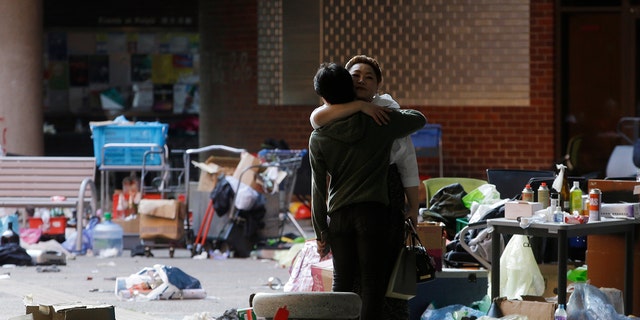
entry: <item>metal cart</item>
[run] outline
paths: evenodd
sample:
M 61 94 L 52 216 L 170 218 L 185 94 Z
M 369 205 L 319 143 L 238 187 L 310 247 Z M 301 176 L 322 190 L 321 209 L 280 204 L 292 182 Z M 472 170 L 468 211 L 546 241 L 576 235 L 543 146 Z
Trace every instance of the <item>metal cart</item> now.
M 266 193 L 276 194 L 278 198 L 277 213 L 279 221 L 279 239 L 282 235 L 285 221 L 290 221 L 302 236 L 306 237 L 304 230 L 297 222 L 294 217 L 289 211 L 289 205 L 296 179 L 296 174 L 306 150 L 262 150 L 258 154 L 261 164 L 246 167 L 240 174 L 237 180 L 241 181 L 244 174 L 251 170 L 256 170 L 260 173 L 256 176 L 261 180 Z M 242 184 L 238 183 L 235 187 L 231 210 L 222 217 L 215 215 L 212 204 L 213 200 L 209 199 L 209 204 L 195 239 L 195 243 L 190 247 L 193 255 L 201 254 L 209 240 L 212 248 L 216 248 L 222 243 L 226 242 L 232 234 L 233 228 L 244 221 L 239 215 L 240 211 L 235 207 L 238 191 Z M 224 151 L 237 154 L 241 154 L 247 150 L 220 145 L 213 145 L 207 147 L 185 150 L 185 163 L 190 163 L 192 155 L 216 151 Z M 276 184 L 265 175 L 269 168 L 276 168 L 285 174 L 284 178 Z M 210 237 L 210 228 L 213 223 L 216 236 Z M 187 186 L 187 203 L 190 203 L 188 198 L 191 193 Z M 189 170 L 185 170 L 188 180 Z
M 297 179 L 297 172 L 301 165 L 302 160 L 308 151 L 305 149 L 293 150 L 271 149 L 263 149 L 258 154 L 259 158 L 264 162 L 260 165 L 264 168 L 272 167 L 277 168 L 286 173 L 285 177 L 279 184 L 277 190 L 272 190 L 278 194 L 278 216 L 280 223 L 279 228 L 281 237 L 283 235 L 285 223 L 287 221 L 291 222 L 303 238 L 308 238 L 304 230 L 297 221 L 289 209 Z

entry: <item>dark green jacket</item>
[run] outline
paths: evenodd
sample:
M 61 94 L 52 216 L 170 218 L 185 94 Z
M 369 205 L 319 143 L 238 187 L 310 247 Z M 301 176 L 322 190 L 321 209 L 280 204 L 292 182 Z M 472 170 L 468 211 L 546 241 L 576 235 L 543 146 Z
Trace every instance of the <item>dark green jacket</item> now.
M 328 229 L 327 217 L 336 210 L 348 205 L 366 202 L 379 202 L 383 205 L 388 205 L 387 176 L 391 146 L 395 139 L 408 135 L 423 127 L 426 123 L 426 118 L 419 112 L 415 110 L 404 109 L 391 112 L 389 124 L 385 125 L 377 125 L 371 117 L 359 112 L 347 118 L 337 121 L 313 131 L 309 141 L 309 152 L 312 171 L 312 221 L 317 238 L 321 240 L 321 232 Z M 327 176 L 331 178 L 327 187 Z

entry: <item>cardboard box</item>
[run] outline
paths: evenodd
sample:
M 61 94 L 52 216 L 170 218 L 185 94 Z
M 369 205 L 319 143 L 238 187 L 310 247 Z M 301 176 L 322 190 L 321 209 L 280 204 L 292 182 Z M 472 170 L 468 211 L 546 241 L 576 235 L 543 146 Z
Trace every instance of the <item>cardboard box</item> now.
M 333 276 L 333 260 L 329 259 L 311 265 L 311 271 L 313 282 L 312 291 L 328 292 L 332 292 Z
M 522 300 L 510 299 L 506 299 L 506 297 L 500 297 L 495 300 L 504 316 L 513 315 L 520 315 L 527 316 L 529 320 L 546 320 L 553 319 L 557 304 L 552 302 L 547 302 L 543 297 L 529 296 L 522 296 Z
M 139 215 L 140 221 L 139 234 L 141 239 L 163 238 L 173 240 L 177 240 L 181 239 L 184 233 L 184 215 L 181 215 L 175 219 L 170 219 L 152 216 L 150 215 Z M 181 206 L 184 208 L 184 202 Z
M 248 168 L 261 164 L 260 159 L 247 152 L 242 152 L 240 160 L 233 174 L 233 177 L 239 180 L 243 183 L 251 187 L 255 190 L 262 192 L 262 187 L 257 182 L 256 177 L 260 169 L 257 167 L 246 170 Z
M 545 290 L 541 297 L 550 298 L 557 297 L 558 270 L 557 264 L 551 264 L 544 263 L 540 264 L 537 264 L 543 277 L 545 285 Z M 575 268 L 572 264 L 567 266 L 567 271 L 573 270 Z M 569 285 L 573 282 L 567 280 L 567 285 Z M 567 292 L 567 300 L 569 296 L 569 292 Z
M 537 202 L 517 201 L 509 201 L 505 203 L 505 219 L 511 219 L 515 220 L 519 217 L 529 217 L 533 216 L 535 212 L 542 209 L 542 204 Z
M 139 230 L 140 219 L 137 215 L 135 216 L 130 216 L 125 219 L 114 219 L 113 222 L 121 226 L 123 230 L 124 234 L 138 234 Z
M 210 156 L 204 163 L 200 163 L 193 161 L 192 162 L 195 166 L 201 169 L 197 191 L 211 192 L 214 188 L 217 182 L 218 176 L 219 174 L 232 175 L 240 160 L 240 157 L 222 157 Z
M 113 306 L 104 304 L 96 305 L 88 305 L 77 303 L 69 303 L 65 304 L 43 305 L 26 305 L 26 314 L 31 314 L 34 320 L 82 320 L 86 319 L 99 320 L 115 320 L 115 310 Z
M 446 240 L 444 237 L 444 232 L 445 224 L 438 222 L 419 222 L 416 228 L 416 231 L 421 242 L 430 255 L 435 259 L 437 271 L 442 271 L 443 261 L 443 256 L 446 251 Z
M 593 179 L 588 179 L 588 189 L 590 190 L 596 188 L 600 189 L 602 193 L 602 203 L 636 202 L 639 202 L 639 197 L 636 193 L 636 189 L 640 183 L 640 182 L 628 180 L 615 180 Z
M 141 215 L 148 215 L 156 217 L 171 219 L 175 219 L 181 215 L 181 210 L 186 210 L 183 203 L 177 200 L 171 199 L 142 199 L 138 206 L 138 213 Z

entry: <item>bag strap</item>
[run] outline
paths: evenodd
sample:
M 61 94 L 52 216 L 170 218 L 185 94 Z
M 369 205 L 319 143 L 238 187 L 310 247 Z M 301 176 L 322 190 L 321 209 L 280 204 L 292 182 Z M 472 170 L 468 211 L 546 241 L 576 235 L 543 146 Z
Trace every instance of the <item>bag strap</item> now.
M 411 237 L 411 246 L 415 246 L 417 244 L 422 247 L 424 248 L 424 245 L 422 244 L 420 239 L 415 228 L 411 219 L 408 217 L 405 221 L 405 240 L 407 237 Z

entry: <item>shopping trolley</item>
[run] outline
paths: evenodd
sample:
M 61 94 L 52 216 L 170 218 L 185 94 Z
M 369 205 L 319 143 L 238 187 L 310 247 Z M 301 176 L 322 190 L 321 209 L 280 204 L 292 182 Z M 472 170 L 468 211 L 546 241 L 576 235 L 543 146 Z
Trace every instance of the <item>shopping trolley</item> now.
M 213 199 L 210 199 L 201 224 L 192 247 L 192 255 L 200 255 L 209 240 L 213 249 L 228 241 L 234 228 L 243 221 L 239 210 L 236 206 L 236 199 L 242 186 L 239 182 L 243 180 L 244 174 L 251 170 L 260 172 L 257 177 L 262 184 L 264 192 L 278 197 L 279 238 L 281 238 L 284 231 L 284 225 L 287 220 L 291 221 L 302 237 L 306 237 L 306 233 L 289 211 L 289 205 L 296 179 L 296 173 L 307 150 L 263 150 L 258 153 L 260 164 L 250 166 L 243 169 L 238 178 L 238 182 L 234 187 L 234 193 L 231 208 L 222 218 L 214 213 Z M 210 146 L 205 148 L 187 150 L 185 154 L 185 163 L 189 163 L 189 155 L 209 151 L 215 151 L 222 150 L 234 153 L 246 152 L 246 150 L 222 146 Z M 213 224 L 218 224 L 214 230 L 217 236 L 209 237 L 209 232 Z M 270 177 L 269 173 L 275 170 L 277 178 Z
M 280 222 L 279 229 L 279 236 L 283 237 L 285 222 L 290 221 L 303 238 L 307 238 L 306 233 L 289 210 L 292 199 L 293 192 L 296 185 L 298 168 L 299 169 L 303 159 L 308 151 L 305 149 L 294 149 L 290 150 L 276 149 L 264 149 L 258 152 L 258 156 L 262 162 L 261 167 L 266 168 L 276 168 L 287 175 L 279 182 L 277 186 L 270 186 L 271 179 L 267 176 L 268 171 L 264 171 L 259 175 L 263 180 L 263 186 L 267 189 L 271 188 L 273 190 L 264 190 L 278 194 L 278 218 Z

